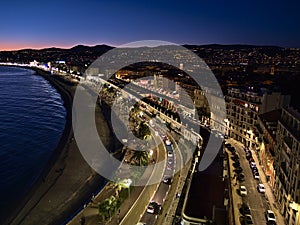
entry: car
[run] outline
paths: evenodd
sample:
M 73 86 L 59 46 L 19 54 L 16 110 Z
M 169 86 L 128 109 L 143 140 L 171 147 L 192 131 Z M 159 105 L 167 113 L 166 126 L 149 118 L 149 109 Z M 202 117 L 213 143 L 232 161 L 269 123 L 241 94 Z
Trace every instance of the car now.
M 241 213 L 244 215 L 248 215 L 246 214 L 251 215 L 251 211 L 249 205 L 247 203 L 243 203 L 241 206 Z
M 232 147 L 232 145 L 229 149 L 231 153 L 236 153 L 235 147 Z
M 167 154 L 168 157 L 172 157 L 173 156 L 173 152 L 172 151 L 168 151 Z
M 155 209 L 156 209 L 158 204 L 155 202 L 150 202 L 147 208 L 147 213 L 154 214 L 155 213 Z
M 245 175 L 242 173 L 240 173 L 237 175 L 237 179 L 240 181 L 245 181 Z
M 231 159 L 235 162 L 239 162 L 239 159 L 237 158 L 233 158 Z
M 252 155 L 250 154 L 246 154 L 246 159 L 250 161 L 251 160 L 253 160 Z
M 167 151 L 173 151 L 172 145 L 167 145 L 165 146 Z
M 172 182 L 172 178 L 170 177 L 164 177 L 163 179 L 163 183 L 167 184 L 171 184 Z
M 252 224 L 253 224 L 253 220 L 251 215 L 245 215 L 245 224 L 248 224 L 246 225 L 250 224 L 249 225 Z
M 235 168 L 240 167 L 240 163 L 238 162 L 234 162 L 233 165 Z
M 260 184 L 257 185 L 257 190 L 261 193 L 265 193 L 265 189 L 264 185 L 260 183 Z
M 274 221 L 276 222 L 276 218 L 274 212 L 271 210 L 267 210 L 266 213 L 266 218 L 267 222 Z
M 151 201 L 153 202 L 150 202 L 147 208 L 147 212 L 151 214 L 158 214 L 160 210 L 161 206 L 161 204 L 160 206 L 157 202 Z
M 250 162 L 250 167 L 252 168 L 256 167 L 256 163 L 254 162 Z
M 172 164 L 173 163 L 173 159 L 172 158 L 168 158 L 167 162 L 168 160 L 168 164 Z
M 246 196 L 247 195 L 247 191 L 246 187 L 242 185 L 241 187 L 240 185 L 240 192 L 241 196 Z
M 228 148 L 232 147 L 231 146 L 231 144 L 229 143 L 225 143 L 225 147 Z
M 253 174 L 254 178 L 255 179 L 259 180 L 260 178 L 259 173 L 258 172 L 254 172 Z
M 166 145 L 170 146 L 172 144 L 170 140 L 168 139 L 166 139 L 165 142 Z
M 252 173 L 258 173 L 258 171 L 257 167 L 252 167 L 254 168 L 250 168 L 252 169 Z
M 243 172 L 243 169 L 239 166 L 240 167 L 236 167 L 233 171 L 237 173 L 239 173 Z
M 251 157 L 248 159 L 249 163 L 254 162 L 255 162 L 253 158 Z
M 272 220 L 268 222 L 267 221 L 267 225 L 277 225 L 276 221 L 272 221 Z
M 139 222 L 135 225 L 146 225 L 146 223 L 140 222 Z
M 249 148 L 245 146 L 243 146 L 243 148 L 245 152 L 250 150 L 249 149 Z

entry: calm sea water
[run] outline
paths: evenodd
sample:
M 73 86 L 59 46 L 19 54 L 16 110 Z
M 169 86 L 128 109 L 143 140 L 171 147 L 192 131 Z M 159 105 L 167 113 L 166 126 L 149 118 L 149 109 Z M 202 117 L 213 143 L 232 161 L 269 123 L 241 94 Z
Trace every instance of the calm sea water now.
M 41 76 L 35 75 L 33 71 L 21 68 L 5 67 L 0 66 L 0 217 L 12 202 L 16 202 L 21 198 L 25 191 L 29 189 L 35 180 L 37 179 L 51 154 L 57 145 L 64 128 L 66 111 L 60 96 L 54 88 Z

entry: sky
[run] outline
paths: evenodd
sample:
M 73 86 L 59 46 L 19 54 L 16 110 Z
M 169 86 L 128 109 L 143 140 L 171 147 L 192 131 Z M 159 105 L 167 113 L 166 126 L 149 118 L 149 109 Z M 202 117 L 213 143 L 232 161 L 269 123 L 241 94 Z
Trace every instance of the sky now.
M 134 41 L 145 40 L 160 40 L 172 42 L 178 44 L 242 44 L 275 45 L 286 47 L 300 47 L 300 1 L 294 0 L 277 1 L 263 0 L 226 1 L 222 0 L 187 0 L 183 1 L 171 0 L 142 0 L 136 1 L 106 0 L 66 1 L 62 0 L 40 1 L 20 1 L 12 0 L 10 1 L 1 1 L 0 8 L 0 50 L 7 50 L 27 48 L 62 47 L 66 48 L 81 44 L 91 45 L 104 44 L 115 46 Z

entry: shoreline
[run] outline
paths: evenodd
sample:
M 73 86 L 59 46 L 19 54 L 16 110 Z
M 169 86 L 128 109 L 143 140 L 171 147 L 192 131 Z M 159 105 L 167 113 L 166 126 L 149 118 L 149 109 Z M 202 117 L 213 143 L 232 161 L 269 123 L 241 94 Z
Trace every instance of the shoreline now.
M 48 81 L 53 88 L 55 88 L 60 95 L 66 110 L 66 117 L 65 126 L 58 144 L 54 150 L 50 158 L 43 169 L 39 177 L 29 190 L 17 204 L 15 204 L 14 208 L 10 208 L 8 216 L 0 223 L 7 224 L 59 224 L 66 223 L 68 219 L 73 216 L 92 195 L 94 193 L 105 185 L 105 179 L 93 171 L 87 164 L 79 151 L 73 136 L 72 123 L 72 103 L 76 85 L 69 85 L 72 83 L 57 75 L 51 75 L 47 72 L 36 68 L 21 67 L 35 71 L 37 75 L 41 76 Z M 110 135 L 110 128 L 106 123 L 104 116 L 99 106 L 97 111 L 101 113 L 100 120 L 95 122 L 101 124 L 102 137 L 105 139 L 106 144 L 110 147 L 113 142 Z

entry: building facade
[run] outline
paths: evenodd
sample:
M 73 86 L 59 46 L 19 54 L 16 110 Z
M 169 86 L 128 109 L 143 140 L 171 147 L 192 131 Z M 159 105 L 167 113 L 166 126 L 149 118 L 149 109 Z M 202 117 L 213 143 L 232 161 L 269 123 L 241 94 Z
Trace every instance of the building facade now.
M 288 225 L 300 225 L 300 217 L 299 213 L 300 209 L 300 175 L 299 171 L 300 157 L 300 115 L 297 111 L 292 108 L 284 108 L 282 111 L 281 117 L 278 122 L 277 132 L 276 136 L 277 144 L 275 150 L 276 159 L 275 162 L 276 175 L 274 192 L 276 199 L 278 202 L 280 211 L 284 217 Z
M 245 90 L 234 88 L 230 88 L 225 98 L 226 100 L 227 119 L 226 121 L 226 133 L 228 136 L 233 138 L 250 148 L 257 150 L 258 146 L 257 141 L 257 134 L 258 115 L 264 113 L 290 105 L 289 104 L 290 100 L 290 96 L 282 94 L 278 92 L 270 92 L 265 89 L 261 89 L 257 91 L 250 89 Z
M 276 174 L 275 170 L 275 166 L 274 166 L 276 158 L 275 151 L 276 143 L 276 134 L 278 122 L 281 116 L 281 109 L 275 110 L 259 115 L 258 118 L 257 133 L 258 139 L 257 143 L 259 144 L 258 157 L 262 168 L 266 176 L 268 182 L 273 189 L 274 187 Z

